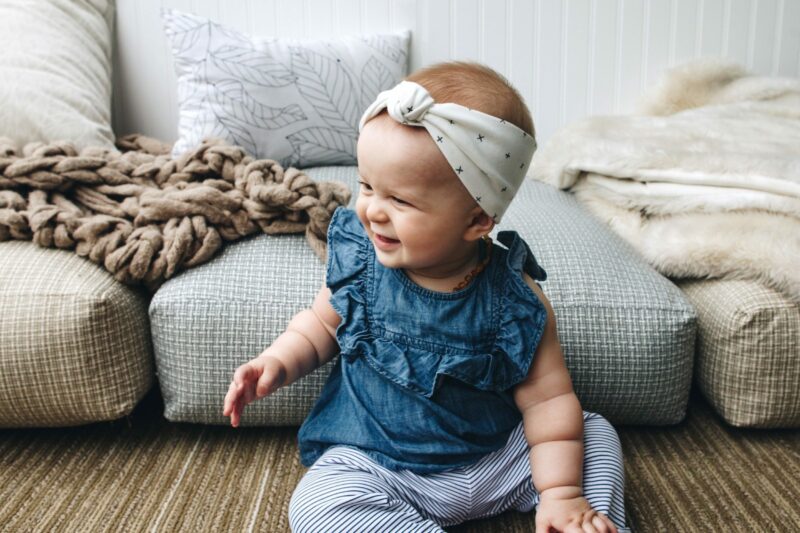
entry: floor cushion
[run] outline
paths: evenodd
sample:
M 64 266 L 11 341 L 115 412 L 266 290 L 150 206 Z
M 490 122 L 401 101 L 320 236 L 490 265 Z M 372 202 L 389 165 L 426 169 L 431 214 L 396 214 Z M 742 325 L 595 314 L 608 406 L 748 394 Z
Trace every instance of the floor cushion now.
M 111 0 L 76 1 L 72 0 L 28 0 L 0 2 L 0 82 L 0 137 L 9 137 L 20 146 L 33 142 L 69 141 L 80 150 L 88 146 L 100 146 L 114 150 L 114 135 L 111 128 L 112 58 L 115 2 Z
M 685 280 L 677 282 L 697 311 L 698 329 L 695 378 L 701 391 L 715 409 L 726 421 L 734 426 L 768 428 L 800 428 L 800 306 L 777 292 L 754 281 L 724 280 Z
M 526 240 L 549 275 L 543 287 L 554 307 L 560 336 L 576 391 L 586 409 L 599 411 L 615 423 L 668 424 L 679 422 L 685 415 L 691 378 L 696 321 L 693 309 L 676 286 L 640 260 L 636 252 L 581 207 L 569 194 L 539 182 L 526 181 L 507 213 L 500 229 L 517 229 Z M 217 424 L 229 423 L 222 415 L 222 402 L 235 368 L 260 353 L 284 328 L 293 315 L 310 304 L 323 281 L 324 267 L 300 236 L 260 236 L 229 245 L 213 261 L 185 272 L 164 284 L 152 298 L 150 316 L 158 378 L 165 404 L 165 415 L 168 420 Z M 330 363 L 288 387 L 247 407 L 241 425 L 292 425 L 301 423 L 313 404 L 331 368 Z M 355 167 L 319 167 L 306 170 L 316 180 L 340 179 L 356 191 L 357 173 Z
M 3 316 L 0 326 L 0 427 L 67 426 L 114 419 L 127 415 L 153 384 L 152 352 L 147 314 L 148 298 L 142 293 L 119 283 L 104 269 L 69 251 L 41 248 L 28 241 L 0 241 L 0 306 Z

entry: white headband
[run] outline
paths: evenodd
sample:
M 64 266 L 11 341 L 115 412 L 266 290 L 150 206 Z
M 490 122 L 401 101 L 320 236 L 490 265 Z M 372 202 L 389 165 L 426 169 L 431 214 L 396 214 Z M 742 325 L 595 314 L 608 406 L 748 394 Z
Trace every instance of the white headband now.
M 393 119 L 403 124 L 425 128 L 464 185 L 487 214 L 499 222 L 523 180 L 537 145 L 534 138 L 516 126 L 496 117 L 452 103 L 436 103 L 425 88 L 415 82 L 403 81 L 392 89 L 381 92 L 362 116 L 359 127 L 361 131 L 368 120 L 376 116 L 385 108 Z

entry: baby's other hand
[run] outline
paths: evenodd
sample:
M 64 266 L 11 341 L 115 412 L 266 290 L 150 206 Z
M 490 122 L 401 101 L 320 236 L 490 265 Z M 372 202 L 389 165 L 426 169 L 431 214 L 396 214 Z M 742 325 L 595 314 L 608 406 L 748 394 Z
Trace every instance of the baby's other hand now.
M 576 495 L 571 496 L 566 494 L 550 495 L 542 494 L 535 518 L 536 533 L 617 533 L 617 528 L 607 516 L 594 510 L 584 496 Z
M 238 427 L 244 407 L 255 400 L 271 394 L 281 386 L 286 378 L 286 371 L 282 362 L 274 357 L 262 354 L 262 355 L 244 364 L 237 368 L 224 400 L 223 416 L 230 416 L 232 427 Z

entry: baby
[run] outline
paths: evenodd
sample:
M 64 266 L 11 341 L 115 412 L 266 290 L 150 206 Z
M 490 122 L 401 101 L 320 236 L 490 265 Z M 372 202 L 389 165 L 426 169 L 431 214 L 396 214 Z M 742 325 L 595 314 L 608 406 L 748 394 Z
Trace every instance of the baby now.
M 393 89 L 380 94 L 362 117 L 357 149 L 360 189 L 354 211 L 338 208 L 329 226 L 326 282 L 309 308 L 297 314 L 271 346 L 235 371 L 222 411 L 238 427 L 243 406 L 299 379 L 340 353 L 320 397 L 298 432 L 301 462 L 310 467 L 292 496 L 288 517 L 293 531 L 442 531 L 442 527 L 514 509 L 525 512 L 536 509 L 536 532 L 625 532 L 622 453 L 615 430 L 602 416 L 582 411 L 565 364 L 551 305 L 538 284 L 547 277 L 527 245 L 514 231 L 498 232 L 499 247 L 488 237 L 521 185 L 536 146 L 532 119 L 519 93 L 495 71 L 476 63 L 444 63 L 417 71 Z

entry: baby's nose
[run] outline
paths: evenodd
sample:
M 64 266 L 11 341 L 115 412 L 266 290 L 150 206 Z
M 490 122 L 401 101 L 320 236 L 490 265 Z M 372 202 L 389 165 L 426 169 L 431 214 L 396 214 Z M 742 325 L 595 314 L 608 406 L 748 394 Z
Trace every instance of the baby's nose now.
M 375 221 L 383 221 L 387 219 L 387 214 L 385 208 L 384 201 L 380 199 L 376 198 L 371 198 L 366 210 L 366 214 L 369 219 Z

